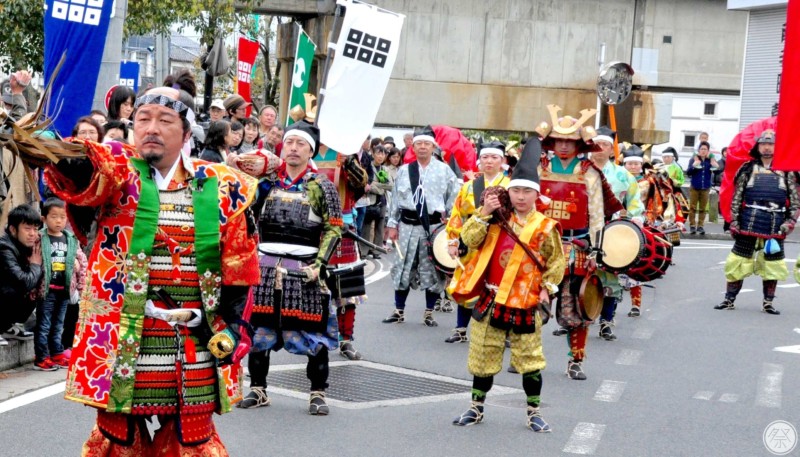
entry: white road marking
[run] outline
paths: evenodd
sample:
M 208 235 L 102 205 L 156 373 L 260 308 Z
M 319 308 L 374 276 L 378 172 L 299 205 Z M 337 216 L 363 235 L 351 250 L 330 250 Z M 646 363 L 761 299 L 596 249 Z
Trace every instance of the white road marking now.
M 789 346 L 777 347 L 773 348 L 773 351 L 791 353 L 796 354 L 800 354 L 800 345 L 795 345 L 793 346 Z
M 744 288 L 740 290 L 740 293 L 745 293 L 752 292 L 756 291 L 754 289 L 750 289 Z
M 66 382 L 61 382 L 56 384 L 35 390 L 12 398 L 0 403 L 0 414 L 7 412 L 12 410 L 52 396 L 64 392 L 65 388 Z
M 730 403 L 734 403 L 738 401 L 739 397 L 739 394 L 725 393 L 721 394 L 719 399 L 718 400 L 719 402 Z
M 800 334 L 800 328 L 796 328 L 792 330 L 795 331 L 793 332 Z
M 793 284 L 785 284 L 777 285 L 778 288 L 793 288 L 800 287 L 800 284 L 796 283 L 791 283 Z
M 590 455 L 595 452 L 604 432 L 606 426 L 604 424 L 582 423 L 578 423 L 574 429 L 572 434 L 567 444 L 562 452 L 577 454 Z
M 782 398 L 782 380 L 784 369 L 782 365 L 770 363 L 764 363 L 762 367 L 757 389 L 756 401 L 756 405 L 769 408 L 780 408 Z
M 612 402 L 617 402 L 620 398 L 626 387 L 626 382 L 606 380 L 604 380 L 596 392 L 593 399 L 597 401 Z
M 721 245 L 696 246 L 685 246 L 681 245 L 673 248 L 675 250 L 697 250 L 720 249 L 726 249 L 726 250 L 731 248 L 731 246 Z
M 643 352 L 638 350 L 624 349 L 616 359 L 615 363 L 621 365 L 626 365 L 630 366 L 638 364 L 639 360 L 643 354 Z
M 375 271 L 365 278 L 365 285 L 367 285 L 380 280 L 390 274 L 390 270 L 384 270 L 383 262 L 377 261 L 373 261 L 379 265 L 379 270 Z
M 712 399 L 715 393 L 714 391 L 699 391 L 692 397 L 695 399 L 708 401 Z
M 654 329 L 652 328 L 648 328 L 642 327 L 644 328 L 637 328 L 632 335 L 632 338 L 637 339 L 650 339 L 654 333 Z
M 330 362 L 329 366 L 339 366 L 356 364 L 375 369 L 427 379 L 442 381 L 465 386 L 465 391 L 460 393 L 431 396 L 424 396 L 399 399 L 364 402 L 349 402 L 333 399 L 329 397 L 325 399 L 329 405 L 352 410 L 364 409 L 387 406 L 400 406 L 432 403 L 452 400 L 456 399 L 460 400 L 469 399 L 470 395 L 469 389 L 472 385 L 472 381 L 465 380 L 409 369 L 361 360 L 363 361 L 344 361 Z M 308 393 L 276 387 L 269 385 L 267 391 L 273 393 L 301 400 L 308 400 Z M 491 392 L 498 395 L 517 394 L 524 392 L 520 389 L 494 385 Z M 306 369 L 306 364 L 287 364 L 270 367 L 270 372 Z

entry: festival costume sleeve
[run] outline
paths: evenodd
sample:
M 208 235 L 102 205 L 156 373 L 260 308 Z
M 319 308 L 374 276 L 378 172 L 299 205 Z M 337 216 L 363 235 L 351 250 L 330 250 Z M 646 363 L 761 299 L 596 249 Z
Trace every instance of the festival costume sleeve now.
M 448 183 L 446 192 L 445 207 L 445 212 L 450 213 L 454 205 L 456 199 L 460 190 L 459 185 L 459 181 L 454 172 L 447 166 L 447 175 Z
M 484 217 L 479 215 L 480 207 L 471 218 L 469 218 L 461 229 L 460 236 L 462 240 L 469 249 L 478 249 L 484 241 L 487 235 L 489 226 L 488 221 L 491 217 Z
M 470 210 L 474 209 L 470 203 L 471 189 L 472 185 L 469 181 L 468 183 L 463 184 L 454 202 L 446 228 L 448 239 L 454 240 L 458 238 L 464 223 L 464 218 L 470 215 Z
M 685 179 L 683 171 L 681 167 L 673 163 L 669 168 L 669 175 L 673 182 L 675 186 L 681 187 L 684 183 Z
M 589 197 L 589 227 L 590 243 L 594 243 L 596 236 L 602 229 L 605 222 L 605 213 L 606 209 L 604 204 L 606 191 L 604 187 L 608 185 L 603 176 L 596 168 L 590 168 L 586 173 L 587 192 Z M 610 192 L 613 198 L 621 207 L 621 202 L 613 195 L 613 191 Z
M 308 191 L 308 195 L 315 212 L 320 215 L 323 221 L 323 230 L 317 258 L 315 262 L 315 267 L 327 266 L 329 260 L 333 254 L 342 235 L 343 223 L 341 208 L 341 204 L 338 192 L 335 186 L 327 179 L 323 178 L 318 180 L 309 182 Z M 318 185 L 311 185 L 315 183 Z
M 542 275 L 542 283 L 560 284 L 563 278 L 567 265 L 567 260 L 563 251 L 560 235 L 558 229 L 552 229 L 543 241 L 540 248 L 540 253 L 546 260 L 545 270 Z
M 744 191 L 750 174 L 748 170 L 752 170 L 752 163 L 747 163 L 738 170 L 734 180 L 734 193 L 732 198 L 731 211 L 731 222 L 738 222 L 739 215 L 743 201 Z
M 127 181 L 130 174 L 128 159 L 135 154 L 133 147 L 115 142 L 103 144 L 80 140 L 71 140 L 76 143 L 85 144 L 88 160 L 63 160 L 56 165 L 48 165 L 45 171 L 45 180 L 50 189 L 61 199 L 68 203 L 81 206 L 94 207 L 100 206 L 112 197 Z
M 626 193 L 625 206 L 629 217 L 641 217 L 644 212 L 644 206 L 641 198 L 637 181 L 630 173 L 626 171 L 626 175 L 628 186 Z
M 798 195 L 797 183 L 796 178 L 796 174 L 792 172 L 786 172 L 786 181 L 789 198 L 789 207 L 787 210 L 787 217 L 791 219 L 795 222 L 797 221 L 798 213 L 800 209 L 800 195 Z
M 388 216 L 386 227 L 391 228 L 397 228 L 400 217 L 400 202 L 401 198 L 400 191 L 400 186 L 403 185 L 403 180 L 408 181 L 408 167 L 401 167 L 394 182 L 394 186 L 392 192 L 392 197 L 391 202 L 387 216 Z

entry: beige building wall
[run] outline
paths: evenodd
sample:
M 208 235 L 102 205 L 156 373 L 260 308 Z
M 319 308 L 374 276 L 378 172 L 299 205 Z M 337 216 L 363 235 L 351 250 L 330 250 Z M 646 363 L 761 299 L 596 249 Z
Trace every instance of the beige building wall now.
M 576 115 L 581 109 L 596 106 L 595 90 L 600 44 L 605 42 L 605 61 L 619 60 L 632 63 L 638 75 L 634 81 L 642 90 L 712 92 L 736 93 L 740 85 L 747 14 L 728 10 L 724 0 L 373 0 L 377 6 L 406 15 L 398 56 L 376 124 L 398 126 L 445 124 L 463 128 L 530 131 L 536 123 L 549 117 L 545 106 L 550 103 L 560 104 L 566 114 Z M 304 21 L 309 33 L 320 38 L 319 62 L 323 57 L 332 17 Z M 279 33 L 279 57 L 285 60 L 283 79 L 288 84 L 294 49 L 291 35 Z M 664 43 L 664 36 L 671 36 L 672 43 Z M 298 4 L 308 5 L 312 2 L 298 0 Z

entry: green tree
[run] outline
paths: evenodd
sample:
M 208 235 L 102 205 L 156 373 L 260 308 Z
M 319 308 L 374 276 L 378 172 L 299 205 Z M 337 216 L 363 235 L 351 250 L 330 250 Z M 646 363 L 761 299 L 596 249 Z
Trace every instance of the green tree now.
M 5 55 L 6 59 L 0 59 L 0 71 L 9 73 L 17 69 L 29 69 L 35 72 L 43 72 L 44 26 L 44 15 L 43 2 L 28 0 L 1 0 L 0 5 L 0 33 L 0 57 Z

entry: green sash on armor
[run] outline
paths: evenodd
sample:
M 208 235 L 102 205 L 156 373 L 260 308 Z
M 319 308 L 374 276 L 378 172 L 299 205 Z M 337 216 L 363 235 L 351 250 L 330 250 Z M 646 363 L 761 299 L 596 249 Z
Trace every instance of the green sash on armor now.
M 138 172 L 140 185 L 140 193 L 126 261 L 126 283 L 120 315 L 118 345 L 109 394 L 108 412 L 131 413 L 137 358 L 139 353 L 149 281 L 150 260 L 158 227 L 160 204 L 159 191 L 152 177 L 149 164 L 143 159 L 131 158 L 131 163 Z M 195 250 L 198 274 L 201 272 L 201 293 L 208 323 L 208 315 L 214 312 L 219 304 L 221 279 L 219 203 L 218 178 L 214 175 L 201 181 L 194 179 L 192 183 L 194 212 L 203 216 L 195 219 Z M 220 397 L 225 401 L 223 386 Z M 206 283 L 213 287 L 206 288 Z

